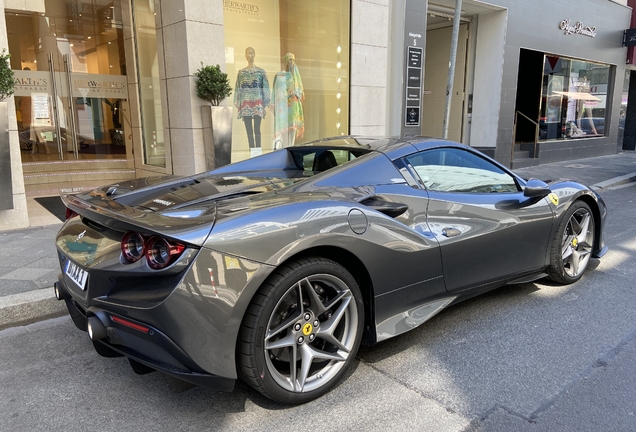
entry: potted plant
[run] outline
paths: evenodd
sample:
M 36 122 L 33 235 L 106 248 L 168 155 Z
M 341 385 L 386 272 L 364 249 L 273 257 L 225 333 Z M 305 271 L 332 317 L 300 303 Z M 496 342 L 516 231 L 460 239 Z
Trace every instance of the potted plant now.
M 194 74 L 197 78 L 196 85 L 197 96 L 211 104 L 202 107 L 202 112 L 204 143 L 207 169 L 214 169 L 229 164 L 231 160 L 231 147 L 233 106 L 219 106 L 222 101 L 233 93 L 226 73 L 222 72 L 219 65 L 213 66 L 205 66 L 201 62 L 201 68 Z
M 9 63 L 10 54 L 4 48 L 0 54 L 0 168 L 0 185 L 3 185 L 4 191 L 0 192 L 0 210 L 7 210 L 13 208 L 12 180 L 10 156 L 10 152 L 8 118 L 8 109 L 7 102 L 3 101 L 14 94 L 14 74 Z

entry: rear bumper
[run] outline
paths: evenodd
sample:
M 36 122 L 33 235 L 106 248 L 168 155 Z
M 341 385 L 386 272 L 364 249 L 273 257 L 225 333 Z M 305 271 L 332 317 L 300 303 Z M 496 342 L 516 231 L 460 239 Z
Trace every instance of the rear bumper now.
M 107 335 L 104 339 L 93 341 L 97 352 L 101 355 L 110 356 L 122 355 L 151 369 L 156 370 L 181 380 L 197 385 L 222 391 L 233 391 L 235 379 L 218 376 L 207 372 L 193 361 L 178 345 L 159 329 L 148 324 L 92 306 L 86 309 L 74 299 L 64 285 L 63 281 L 58 281 L 58 288 L 65 292 L 65 301 L 71 317 L 76 326 L 81 330 L 87 331 L 87 317 L 98 317 L 102 324 L 106 327 Z M 137 329 L 121 323 L 122 321 L 136 325 Z

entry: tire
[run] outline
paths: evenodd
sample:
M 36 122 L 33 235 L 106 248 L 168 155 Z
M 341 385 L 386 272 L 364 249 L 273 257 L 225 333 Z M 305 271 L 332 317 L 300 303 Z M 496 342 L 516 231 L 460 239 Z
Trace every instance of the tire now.
M 317 398 L 334 388 L 342 379 L 354 360 L 361 341 L 364 322 L 364 307 L 360 290 L 353 276 L 340 264 L 324 258 L 313 257 L 300 259 L 279 267 L 261 287 L 253 299 L 245 314 L 239 335 L 237 366 L 239 374 L 246 383 L 270 399 L 287 404 L 302 404 Z
M 555 237 L 552 242 L 550 253 L 550 264 L 548 271 L 550 278 L 557 283 L 569 284 L 579 280 L 587 268 L 594 244 L 595 231 L 594 218 L 589 206 L 582 201 L 575 201 L 566 212 L 562 220 Z

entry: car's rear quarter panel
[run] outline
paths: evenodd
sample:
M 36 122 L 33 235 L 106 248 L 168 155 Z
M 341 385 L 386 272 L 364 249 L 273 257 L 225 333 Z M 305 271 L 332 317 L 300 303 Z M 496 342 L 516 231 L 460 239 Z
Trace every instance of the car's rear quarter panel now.
M 247 222 L 241 217 L 226 219 L 220 217 L 205 245 L 206 249 L 213 250 L 267 264 L 273 269 L 286 261 L 301 255 L 305 256 L 314 254 L 336 259 L 339 250 L 349 253 L 362 263 L 373 285 L 360 287 L 373 298 L 384 297 L 374 307 L 376 324 L 410 307 L 421 304 L 424 298 L 444 295 L 445 291 L 438 245 L 435 239 L 415 231 L 398 221 L 361 205 L 349 202 L 325 199 L 302 201 L 290 195 L 287 204 L 246 215 L 248 219 L 253 218 L 253 222 Z M 233 312 L 233 322 L 240 320 L 260 284 L 251 284 L 242 292 Z M 355 234 L 349 222 L 349 215 L 352 210 L 366 216 L 368 227 L 363 233 Z M 352 268 L 352 262 L 340 262 L 347 268 Z M 238 325 L 230 329 L 238 334 Z M 397 189 L 409 186 L 395 185 Z

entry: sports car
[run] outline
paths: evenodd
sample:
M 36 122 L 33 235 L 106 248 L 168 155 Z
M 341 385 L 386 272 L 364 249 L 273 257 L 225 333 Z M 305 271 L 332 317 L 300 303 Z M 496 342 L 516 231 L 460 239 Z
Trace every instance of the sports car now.
M 55 239 L 62 271 L 54 288 L 57 298 L 65 301 L 76 327 L 87 332 L 98 354 L 105 356 L 126 356 L 136 373 L 159 371 L 190 383 L 230 391 L 239 378 L 269 398 L 282 403 L 297 404 L 313 400 L 336 386 L 352 363 L 361 344 L 371 345 L 416 328 L 446 307 L 503 285 L 528 282 L 547 277 L 558 283 L 571 283 L 580 279 L 592 258 L 599 258 L 607 251 L 602 235 L 607 208 L 598 193 L 573 181 L 524 180 L 497 162 L 467 146 L 443 140 L 418 137 L 386 138 L 336 137 L 294 146 L 197 175 L 153 177 L 128 181 L 64 197 L 68 218 Z

